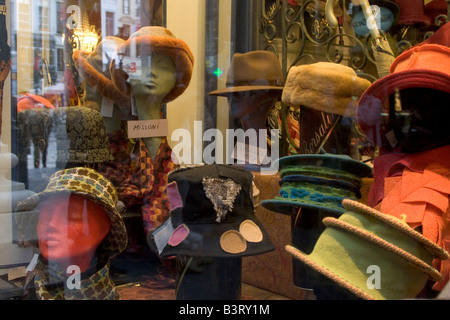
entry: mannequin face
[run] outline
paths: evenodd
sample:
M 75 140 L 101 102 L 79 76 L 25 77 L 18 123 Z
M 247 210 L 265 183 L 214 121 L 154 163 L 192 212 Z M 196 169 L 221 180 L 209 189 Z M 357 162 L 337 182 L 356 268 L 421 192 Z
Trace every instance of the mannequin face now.
M 54 261 L 62 261 L 67 260 L 73 257 L 93 254 L 98 246 L 107 235 L 111 227 L 109 217 L 103 208 L 98 204 L 80 195 L 74 194 L 69 195 L 65 194 L 61 194 L 48 197 L 41 202 L 37 230 L 39 247 L 44 258 Z
M 176 82 L 176 68 L 175 64 L 171 58 L 167 56 L 155 53 L 150 56 L 141 59 L 142 67 L 142 75 L 140 79 L 130 79 L 130 83 L 132 90 L 134 96 L 150 96 L 157 97 L 162 100 L 173 88 Z
M 228 96 L 228 103 L 230 107 L 231 115 L 235 118 L 242 118 L 247 115 L 252 116 L 263 116 L 265 117 L 270 107 L 274 105 L 277 101 L 279 95 L 280 94 L 264 90 L 257 90 L 255 91 L 248 91 L 234 92 Z

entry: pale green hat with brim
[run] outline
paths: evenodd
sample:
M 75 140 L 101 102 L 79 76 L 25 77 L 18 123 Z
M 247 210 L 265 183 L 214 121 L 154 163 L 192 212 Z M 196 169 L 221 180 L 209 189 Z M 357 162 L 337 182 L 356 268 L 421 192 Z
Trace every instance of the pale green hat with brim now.
M 433 259 L 448 259 L 448 253 L 424 237 L 401 220 L 384 214 L 355 201 L 345 199 L 343 204 L 347 211 L 341 215 L 339 219 L 328 217 L 322 220 L 326 227 L 317 241 L 313 250 L 310 254 L 306 254 L 292 246 L 286 246 L 286 250 L 302 263 L 324 276 L 361 299 L 374 300 L 394 300 L 412 298 L 416 297 L 424 287 L 428 280 L 440 281 L 442 277 L 438 270 L 432 267 Z M 372 287 L 373 273 L 369 267 L 375 267 L 379 272 L 379 286 Z

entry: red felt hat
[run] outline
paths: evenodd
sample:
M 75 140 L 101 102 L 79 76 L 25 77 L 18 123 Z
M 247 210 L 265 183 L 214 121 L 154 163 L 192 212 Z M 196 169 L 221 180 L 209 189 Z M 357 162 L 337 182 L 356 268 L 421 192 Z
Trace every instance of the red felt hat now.
M 20 112 L 27 109 L 42 108 L 53 109 L 55 108 L 53 104 L 49 101 L 43 97 L 41 96 L 28 93 L 24 93 L 26 94 L 22 96 L 18 99 L 17 104 L 17 112 Z
M 425 15 L 424 0 L 394 0 L 398 5 L 400 9 L 400 15 L 397 24 L 400 25 L 413 25 L 418 24 L 427 26 L 430 25 L 430 18 Z
M 357 113 L 357 118 L 359 126 L 368 138 L 378 145 L 381 145 L 382 127 L 382 114 L 389 114 L 389 106 L 386 102 L 391 94 L 395 93 L 395 91 L 410 88 L 428 88 L 450 93 L 450 47 L 443 45 L 432 43 L 435 41 L 433 41 L 413 47 L 399 55 L 392 64 L 390 70 L 391 74 L 384 77 L 373 83 L 363 94 L 358 102 Z
M 425 15 L 429 17 L 432 23 L 439 15 L 447 15 L 447 10 L 448 6 L 446 0 L 434 0 L 425 5 Z

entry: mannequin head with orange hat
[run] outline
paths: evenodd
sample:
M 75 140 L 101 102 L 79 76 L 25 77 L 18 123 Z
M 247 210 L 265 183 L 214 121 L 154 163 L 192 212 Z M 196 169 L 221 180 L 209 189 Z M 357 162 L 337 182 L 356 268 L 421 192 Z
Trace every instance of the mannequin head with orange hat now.
M 153 120 L 162 118 L 162 105 L 175 99 L 185 91 L 190 82 L 192 74 L 194 59 L 189 47 L 184 41 L 175 37 L 169 29 L 157 26 L 148 26 L 135 31 L 125 43 L 118 47 L 116 57 L 111 63 L 111 70 L 112 78 L 117 88 L 129 96 L 134 103 L 135 111 L 138 120 Z M 162 139 L 161 137 L 143 138 L 151 157 L 154 158 Z

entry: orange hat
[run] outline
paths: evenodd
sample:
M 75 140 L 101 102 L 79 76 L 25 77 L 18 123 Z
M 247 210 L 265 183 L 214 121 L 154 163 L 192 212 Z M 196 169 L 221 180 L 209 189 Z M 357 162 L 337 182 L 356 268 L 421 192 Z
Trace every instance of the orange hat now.
M 40 96 L 28 93 L 25 93 L 25 95 L 19 98 L 17 102 L 17 112 L 20 112 L 27 109 L 42 108 L 44 107 L 50 109 L 55 109 L 54 105 L 51 102 L 44 98 Z
M 113 56 L 117 47 L 125 42 L 121 38 L 109 36 L 102 40 L 98 45 L 94 51 L 90 53 L 82 51 L 75 51 L 73 54 L 73 59 L 76 67 L 79 72 L 81 77 L 101 95 L 112 100 L 119 105 L 125 110 L 131 110 L 131 101 L 129 97 L 117 89 L 111 79 L 110 69 L 109 63 Z

